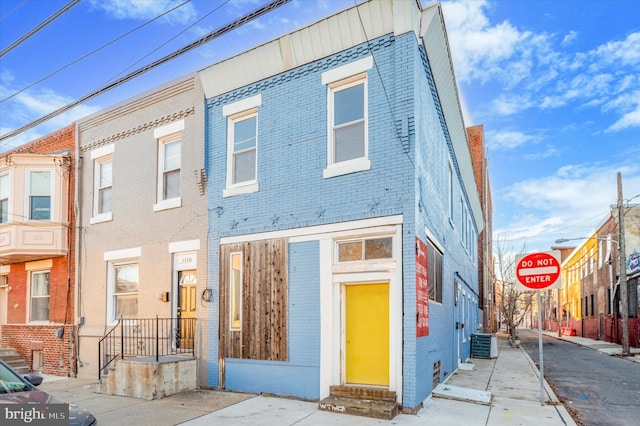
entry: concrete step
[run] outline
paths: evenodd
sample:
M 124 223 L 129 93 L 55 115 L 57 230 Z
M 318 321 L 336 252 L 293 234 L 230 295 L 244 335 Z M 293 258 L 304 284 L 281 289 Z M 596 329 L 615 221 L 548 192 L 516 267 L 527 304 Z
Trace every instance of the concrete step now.
M 20 374 L 23 375 L 29 373 L 30 369 L 24 360 L 18 353 L 14 348 L 0 348 L 0 359 L 1 359 Z
M 391 420 L 398 414 L 398 407 L 395 402 L 391 402 L 378 400 L 349 398 L 345 397 L 330 396 L 319 402 L 319 410 L 361 416 L 380 419 Z

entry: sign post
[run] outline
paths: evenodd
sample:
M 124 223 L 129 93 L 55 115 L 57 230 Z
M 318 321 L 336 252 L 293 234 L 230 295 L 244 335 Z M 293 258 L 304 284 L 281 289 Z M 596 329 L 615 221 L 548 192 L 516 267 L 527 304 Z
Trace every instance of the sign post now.
M 540 290 L 545 289 L 553 289 L 560 288 L 560 274 L 561 270 L 560 261 L 560 251 L 555 250 L 548 252 L 542 252 L 516 255 L 516 277 L 519 284 L 526 290 L 535 290 L 537 294 L 537 302 L 538 310 L 537 314 L 538 324 L 539 362 L 540 370 L 540 402 L 543 407 L 545 402 L 544 391 L 544 369 L 543 356 L 541 299 Z

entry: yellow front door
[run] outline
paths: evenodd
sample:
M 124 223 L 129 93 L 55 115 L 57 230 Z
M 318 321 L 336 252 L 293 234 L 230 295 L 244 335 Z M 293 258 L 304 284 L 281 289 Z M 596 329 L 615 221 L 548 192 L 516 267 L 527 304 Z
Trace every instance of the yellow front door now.
M 345 381 L 350 384 L 359 384 L 385 386 L 389 386 L 389 284 L 380 284 L 352 285 L 345 286 L 345 368 Z
M 178 311 L 179 323 L 179 347 L 185 349 L 193 349 L 195 330 L 196 306 L 196 278 L 195 271 L 180 271 L 179 288 L 179 307 Z

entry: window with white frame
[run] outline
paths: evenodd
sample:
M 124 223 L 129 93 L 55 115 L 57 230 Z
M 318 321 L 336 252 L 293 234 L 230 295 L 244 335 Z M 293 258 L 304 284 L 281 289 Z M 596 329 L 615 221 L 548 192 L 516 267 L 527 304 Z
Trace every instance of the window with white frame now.
M 367 72 L 373 65 L 373 57 L 367 57 L 343 66 L 322 73 L 322 83 L 328 86 L 328 126 L 327 167 L 322 175 L 326 178 L 364 170 L 369 170 L 371 166 L 368 156 L 368 85 Z
M 350 262 L 354 262 L 371 261 L 383 259 L 393 259 L 393 253 L 392 248 L 393 242 L 392 237 L 376 237 L 364 239 L 341 241 L 337 242 L 337 263 Z
M 52 176 L 52 172 L 49 170 L 32 170 L 28 172 L 28 202 L 29 220 L 51 220 Z
M 442 303 L 442 288 L 443 284 L 442 267 L 442 262 L 443 252 L 428 238 L 426 239 L 427 253 L 427 264 L 429 292 L 429 298 L 436 302 Z
M 179 120 L 170 124 L 154 129 L 154 137 L 158 143 L 157 188 L 156 203 L 153 211 L 157 211 L 179 207 L 181 206 L 181 178 L 182 156 L 182 141 L 185 124 L 185 120 Z
M 243 279 L 242 268 L 243 261 L 242 260 L 242 252 L 235 252 L 230 254 L 230 294 L 230 328 L 233 330 L 241 330 L 242 312 L 242 283 Z
M 89 222 L 93 224 L 113 219 L 112 218 L 113 171 L 113 160 L 114 144 L 110 144 L 92 150 L 90 155 L 93 162 L 93 212 Z
M 138 290 L 139 286 L 138 277 L 138 263 L 118 263 L 116 264 L 110 264 L 110 281 L 109 286 L 111 303 L 110 304 L 112 308 L 109 317 L 110 323 L 120 318 L 131 319 L 137 317 L 138 311 Z
M 94 212 L 98 215 L 104 214 L 112 211 L 112 190 L 113 162 L 111 157 L 107 157 L 95 161 L 95 198 Z
M 223 194 L 224 197 L 258 191 L 257 171 L 258 149 L 258 108 L 262 103 L 261 94 L 227 105 L 223 106 L 223 114 L 227 119 L 227 170 L 226 187 Z
M 230 186 L 256 181 L 257 137 L 257 110 L 251 110 L 248 114 L 244 114 L 229 118 L 229 145 L 230 167 Z
M 163 201 L 180 198 L 181 155 L 182 146 L 181 135 L 172 135 L 174 136 L 160 140 L 160 144 L 159 179 L 158 184 L 159 188 L 158 195 L 158 201 Z
M 50 285 L 50 271 L 32 271 L 30 279 L 30 321 L 49 321 L 49 307 Z
M 9 219 L 9 205 L 10 183 L 10 178 L 8 173 L 0 175 L 0 223 L 7 223 Z

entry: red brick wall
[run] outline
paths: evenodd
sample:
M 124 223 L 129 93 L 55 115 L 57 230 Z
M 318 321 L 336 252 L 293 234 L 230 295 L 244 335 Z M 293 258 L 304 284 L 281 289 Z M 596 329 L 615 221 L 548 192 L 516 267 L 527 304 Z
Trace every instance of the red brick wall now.
M 29 324 L 27 314 L 30 297 L 28 290 L 28 273 L 25 269 L 25 263 L 14 263 L 10 265 L 8 284 L 11 289 L 7 294 L 7 324 L 2 326 L 2 346 L 15 348 L 28 363 L 32 367 L 32 351 L 42 348 L 44 357 L 44 374 L 69 375 L 69 334 L 73 328 L 74 317 L 75 267 L 75 216 L 73 207 L 74 203 L 75 171 L 75 123 L 56 132 L 2 154 L 0 160 L 6 156 L 19 153 L 47 154 L 60 153 L 67 149 L 71 157 L 71 165 L 69 170 L 68 215 L 69 225 L 68 232 L 69 250 L 68 255 L 51 259 L 50 281 L 49 318 L 50 325 Z M 56 337 L 56 330 L 64 326 L 65 333 L 63 338 Z M 62 359 L 64 366 L 59 366 Z
M 15 348 L 20 355 L 26 362 L 27 366 L 31 369 L 33 365 L 33 350 L 41 350 L 43 353 L 43 361 L 44 365 L 41 373 L 62 376 L 68 376 L 70 372 L 69 351 L 69 342 L 70 336 L 73 332 L 74 327 L 69 325 L 64 327 L 52 325 L 10 325 L 2 325 L 2 347 L 8 347 Z M 56 336 L 56 330 L 63 328 L 64 332 L 62 338 Z

